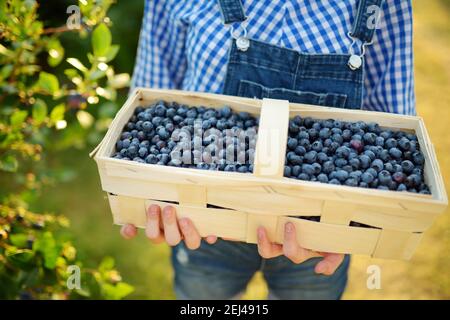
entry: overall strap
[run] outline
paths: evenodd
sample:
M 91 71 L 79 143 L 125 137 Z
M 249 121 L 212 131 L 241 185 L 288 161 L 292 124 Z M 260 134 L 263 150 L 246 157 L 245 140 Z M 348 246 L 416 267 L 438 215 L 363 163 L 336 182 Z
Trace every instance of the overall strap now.
M 246 18 L 243 6 L 241 0 L 218 0 L 223 18 L 224 22 L 224 24 L 228 24 L 236 22 L 241 22 L 246 20 Z
M 352 38 L 356 38 L 360 40 L 363 44 L 371 43 L 377 26 L 378 21 L 380 17 L 381 11 L 382 6 L 385 0 L 359 0 L 358 8 L 356 17 L 353 26 L 352 30 L 349 34 Z

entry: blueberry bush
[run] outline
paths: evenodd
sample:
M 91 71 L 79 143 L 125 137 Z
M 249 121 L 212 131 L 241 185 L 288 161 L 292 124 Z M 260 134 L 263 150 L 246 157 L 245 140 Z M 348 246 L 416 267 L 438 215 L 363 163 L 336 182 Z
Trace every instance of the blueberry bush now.
M 116 74 L 110 63 L 117 55 L 120 46 L 113 44 L 110 29 L 111 22 L 107 13 L 114 0 L 83 0 L 76 4 L 80 14 L 68 17 L 79 24 L 75 29 L 67 25 L 50 27 L 39 17 L 39 6 L 45 3 L 32 0 L 0 0 L 0 299 L 67 299 L 71 298 L 120 299 L 132 292 L 133 288 L 122 280 L 111 258 L 106 257 L 95 267 L 85 265 L 77 256 L 77 250 L 71 242 L 71 238 L 68 219 L 55 213 L 36 212 L 35 208 L 39 206 L 43 187 L 69 180 L 74 173 L 70 168 L 53 169 L 50 156 L 54 151 L 83 145 L 87 142 L 96 140 L 107 127 L 116 108 L 114 103 L 118 90 L 128 86 L 129 74 Z M 93 51 L 82 57 L 73 57 L 63 46 L 60 37 L 69 34 L 69 39 L 81 39 L 90 42 Z M 82 286 L 68 287 L 67 282 L 79 267 Z

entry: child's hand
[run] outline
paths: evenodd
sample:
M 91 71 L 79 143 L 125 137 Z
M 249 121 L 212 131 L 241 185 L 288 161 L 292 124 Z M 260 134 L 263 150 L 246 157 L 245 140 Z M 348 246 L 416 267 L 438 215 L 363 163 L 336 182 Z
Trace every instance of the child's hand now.
M 157 244 L 165 242 L 171 246 L 175 246 L 183 239 L 188 248 L 194 250 L 200 247 L 201 242 L 201 238 L 193 224 L 188 218 L 184 218 L 177 220 L 175 208 L 171 206 L 165 206 L 161 213 L 161 208 L 157 205 L 153 205 L 148 208 L 147 215 L 147 223 L 145 233 L 146 235 L 152 242 Z M 121 227 L 121 235 L 126 239 L 131 239 L 137 235 L 137 229 L 134 225 L 128 224 Z M 204 239 L 210 244 L 217 242 L 217 237 L 213 236 L 209 236 Z
M 288 222 L 285 226 L 285 232 L 283 245 L 271 243 L 267 235 L 266 229 L 262 227 L 258 228 L 258 251 L 263 258 L 273 258 L 282 255 L 284 255 L 294 263 L 299 264 L 313 257 L 324 257 L 315 267 L 315 272 L 319 274 L 332 275 L 342 262 L 345 255 L 333 253 L 320 253 L 303 248 L 298 244 L 294 224 Z

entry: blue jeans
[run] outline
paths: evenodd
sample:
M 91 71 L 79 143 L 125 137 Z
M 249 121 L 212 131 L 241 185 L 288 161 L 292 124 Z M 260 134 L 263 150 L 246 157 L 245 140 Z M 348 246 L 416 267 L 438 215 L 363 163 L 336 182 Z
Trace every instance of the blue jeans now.
M 183 243 L 173 248 L 172 255 L 172 261 L 175 272 L 175 289 L 178 299 L 231 299 L 239 296 L 245 289 L 252 276 L 258 271 L 262 272 L 269 288 L 269 297 L 276 299 L 339 299 L 343 294 L 347 281 L 347 273 L 350 259 L 347 255 L 343 262 L 333 275 L 329 276 L 314 274 L 314 267 L 320 258 L 311 259 L 301 264 L 295 264 L 283 256 L 271 259 L 264 259 L 259 254 L 256 245 L 229 241 L 219 240 L 213 246 L 202 241 L 201 247 L 197 250 L 190 251 Z

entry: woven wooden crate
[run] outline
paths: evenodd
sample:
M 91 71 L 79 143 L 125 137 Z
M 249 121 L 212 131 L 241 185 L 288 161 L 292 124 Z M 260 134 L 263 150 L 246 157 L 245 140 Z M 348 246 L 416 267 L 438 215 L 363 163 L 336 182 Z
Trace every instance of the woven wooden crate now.
M 299 243 L 306 248 L 319 251 L 370 255 L 378 258 L 407 259 L 411 257 L 423 234 L 448 204 L 447 196 L 437 160 L 422 118 L 392 114 L 318 107 L 298 104 L 290 104 L 286 101 L 269 99 L 259 100 L 211 94 L 168 90 L 136 89 L 117 114 L 104 138 L 91 155 L 97 162 L 103 190 L 107 192 L 115 224 L 131 223 L 139 227 L 145 227 L 146 221 L 145 211 L 151 204 L 172 205 L 176 208 L 178 217 L 189 217 L 202 236 L 215 235 L 256 244 L 256 228 L 263 225 L 274 242 L 282 243 L 284 224 L 289 221 L 295 224 Z M 297 114 L 318 119 L 333 119 L 347 121 L 374 121 L 384 128 L 399 129 L 416 133 L 425 159 L 425 180 L 430 188 L 432 195 L 419 194 L 342 186 L 296 180 L 283 177 L 288 120 Z M 246 111 L 254 115 L 260 115 L 260 121 L 253 174 L 199 170 L 144 164 L 111 158 L 122 130 L 137 106 L 149 104 L 160 100 L 175 101 L 181 104 L 218 108 L 228 104 L 234 111 Z M 320 216 L 320 223 L 296 217 Z M 351 221 L 373 227 L 371 228 L 350 226 Z M 271 149 L 267 145 L 278 146 Z

